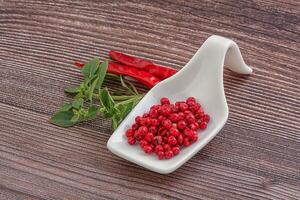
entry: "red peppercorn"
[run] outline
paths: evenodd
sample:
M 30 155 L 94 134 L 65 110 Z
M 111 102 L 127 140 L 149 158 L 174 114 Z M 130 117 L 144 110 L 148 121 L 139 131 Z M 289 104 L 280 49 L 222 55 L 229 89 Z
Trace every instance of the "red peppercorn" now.
M 151 146 L 149 145 L 145 145 L 143 148 L 144 152 L 148 154 L 151 154 L 153 150 Z
M 131 137 L 127 137 L 129 138 L 127 140 L 130 145 L 134 145 L 136 142 L 135 138 Z
M 134 130 L 137 130 L 139 126 L 137 125 L 139 124 L 134 123 L 131 128 Z
M 144 138 L 144 133 L 142 133 L 142 132 L 137 130 L 136 132 L 135 130 L 134 137 L 134 138 L 140 141 L 140 140 Z
M 170 102 L 168 98 L 161 98 L 160 102 L 161 102 L 162 105 L 169 104 L 170 104 Z
M 203 129 L 202 130 L 207 128 L 207 123 L 205 122 L 201 122 L 199 125 L 199 129 Z
M 183 142 L 183 135 L 181 134 L 177 137 L 177 141 L 180 146 Z
M 188 139 L 187 137 L 183 139 L 183 146 L 187 147 L 188 146 L 190 145 L 189 137 Z
M 145 126 L 145 118 L 141 117 L 141 119 L 140 117 L 137 124 L 140 126 Z
M 176 145 L 177 143 L 177 141 L 175 137 L 173 136 L 169 136 L 168 140 L 168 144 L 172 146 Z
M 141 147 L 143 148 L 145 145 L 148 145 L 147 141 L 143 140 L 140 140 L 139 142 Z
M 187 115 L 186 114 L 186 119 L 189 124 L 191 124 L 195 123 L 196 120 L 194 115 L 191 113 Z
M 186 122 L 184 120 L 180 120 L 177 124 L 177 128 L 180 129 L 184 129 L 186 126 Z
M 163 140 L 162 136 L 155 136 L 155 140 L 157 144 L 162 144 Z
M 202 120 L 207 123 L 210 121 L 210 116 L 206 114 L 204 115 Z
M 180 105 L 181 102 L 175 102 L 175 107 L 179 109 Z
M 172 148 L 172 151 L 174 155 L 178 155 L 180 152 L 180 148 L 177 146 L 176 146 Z
M 158 134 L 162 136 L 168 135 L 167 134 L 168 130 L 163 127 L 162 127 L 158 130 Z
M 173 104 L 170 105 L 171 111 L 171 112 L 176 113 L 177 113 L 179 109 Z
M 189 110 L 185 110 L 184 113 L 186 117 L 188 115 L 193 113 Z
M 142 117 L 141 116 L 137 116 L 135 119 L 136 124 L 140 124 L 141 122 Z
M 196 122 L 194 123 L 189 125 L 189 128 L 192 130 L 197 130 L 199 126 L 200 125 Z
M 167 159 L 171 159 L 174 155 L 172 151 L 170 150 L 168 151 L 166 151 L 165 154 L 165 158 Z
M 196 102 L 190 101 L 185 102 L 187 103 L 187 104 L 190 108 L 196 105 Z
M 179 130 L 176 128 L 172 127 L 170 130 L 170 134 L 175 137 L 178 137 L 180 134 Z
M 184 131 L 184 136 L 190 138 L 192 136 L 193 132 L 191 129 L 187 128 L 185 128 Z
M 158 117 L 159 122 L 160 121 L 161 122 L 165 120 L 167 118 L 165 116 L 161 115 Z
M 132 137 L 134 136 L 134 130 L 132 129 L 128 129 L 126 132 L 126 137 L 129 137 L 127 138 Z
M 151 118 L 156 118 L 158 115 L 159 114 L 157 109 L 151 109 L 149 115 Z
M 156 154 L 158 155 L 158 159 L 160 160 L 164 159 L 165 155 L 166 154 L 162 151 L 160 151 Z
M 188 99 L 187 97 L 186 103 L 187 103 L 191 102 L 196 103 L 196 99 L 193 97 L 189 97 Z
M 148 132 L 150 132 L 154 134 L 156 134 L 157 130 L 158 129 L 154 126 L 151 126 L 148 128 Z
M 171 114 L 171 107 L 170 109 L 169 105 L 165 104 L 166 105 L 163 105 L 159 111 L 160 113 L 161 114 L 165 116 L 167 116 Z
M 143 116 L 143 118 L 145 118 L 149 117 L 149 114 L 148 113 L 144 113 Z
M 153 109 L 154 109 L 158 110 L 160 107 L 160 105 L 155 105 L 151 106 L 150 110 Z
M 164 144 L 166 145 L 163 145 L 164 150 L 166 151 L 170 151 L 171 149 L 170 145 L 168 144 Z
M 175 113 L 171 113 L 173 114 L 170 114 L 169 119 L 173 122 L 177 122 L 179 119 L 179 115 Z
M 185 119 L 185 114 L 183 112 L 179 112 L 178 115 L 178 120 L 182 120 Z
M 202 119 L 204 115 L 204 112 L 202 110 L 198 110 L 196 113 L 197 120 L 198 119 Z
M 153 133 L 149 132 L 147 134 L 146 132 L 144 139 L 149 142 L 151 143 L 154 139 L 154 137 Z
M 168 134 L 166 134 L 163 138 L 163 142 L 166 144 L 168 144 Z
M 191 139 L 190 137 L 191 141 L 192 142 L 196 142 L 198 139 L 198 135 L 196 134 L 192 134 Z
M 172 123 L 171 120 L 167 119 L 163 121 L 162 124 L 166 129 L 170 129 L 172 127 Z
M 160 123 L 158 119 L 151 119 L 151 125 L 157 127 Z
M 146 134 L 148 132 L 148 128 L 145 126 L 140 126 L 138 130 L 139 131 L 144 134 Z
M 195 113 L 196 112 L 202 108 L 198 105 L 200 104 L 195 103 L 194 105 L 190 106 L 190 110 Z
M 160 151 L 164 151 L 164 149 L 161 145 L 157 145 L 155 148 L 155 152 L 158 153 Z
M 146 119 L 145 117 L 143 121 L 145 126 L 149 126 L 150 125 L 152 120 L 151 119 L 150 117 L 146 117 Z
M 188 105 L 185 103 L 181 103 L 179 107 L 182 112 L 186 111 L 188 109 Z

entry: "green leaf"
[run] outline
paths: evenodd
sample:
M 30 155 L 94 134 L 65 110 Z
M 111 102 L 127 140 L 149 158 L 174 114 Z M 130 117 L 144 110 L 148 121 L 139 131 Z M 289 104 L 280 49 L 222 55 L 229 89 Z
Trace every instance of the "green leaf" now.
M 108 111 L 112 109 L 112 107 L 113 109 L 115 104 L 107 89 L 106 87 L 105 89 L 103 89 L 101 90 L 99 95 L 99 99 L 101 103 Z
M 88 94 L 88 98 L 90 101 L 91 102 L 92 102 L 93 94 L 94 91 L 97 84 L 99 78 L 97 77 L 92 83 L 89 89 Z
M 88 88 L 93 82 L 97 77 L 98 79 L 98 73 L 97 73 L 93 75 L 86 80 L 85 79 L 84 86 L 85 84 L 85 89 L 89 89 Z
M 74 108 L 79 109 L 83 106 L 84 100 L 81 98 L 77 99 L 75 99 L 72 103 L 72 107 Z
M 81 99 L 85 97 L 83 93 L 79 92 L 81 93 L 78 93 L 72 98 L 77 99 Z
M 77 123 L 79 121 L 80 115 L 78 114 L 74 114 L 72 118 L 71 117 L 71 122 Z
M 64 90 L 66 93 L 72 94 L 76 94 L 80 92 L 80 87 L 71 87 Z
M 73 108 L 72 104 L 70 103 L 66 103 L 62 105 L 59 110 L 60 112 L 64 111 L 68 111 Z
M 98 107 L 94 105 L 93 105 L 89 107 L 87 115 L 88 119 L 92 119 L 95 118 L 98 112 Z
M 108 67 L 108 61 L 105 61 L 101 63 L 99 67 L 98 74 L 98 78 L 96 86 L 96 89 L 100 89 L 103 83 L 104 79 L 105 78 Z
M 119 124 L 118 121 L 115 116 L 113 117 L 112 118 L 112 126 L 113 130 L 116 130 Z
M 72 94 L 76 94 L 73 98 L 75 99 L 84 98 L 85 96 L 84 97 L 84 92 L 86 89 L 87 88 L 84 82 L 82 82 L 77 88 L 77 92 L 75 93 L 75 87 L 74 89 L 74 93 Z M 69 91 L 64 91 L 67 92 Z
M 119 111 L 117 112 L 115 112 L 112 117 L 114 118 L 115 122 L 115 124 L 119 125 L 131 111 L 134 107 L 140 100 L 143 96 L 142 95 L 138 95 L 133 98 L 129 99 L 125 101 L 123 101 L 117 104 L 115 104 L 115 109 Z
M 109 118 L 113 117 L 115 115 L 119 115 L 120 113 L 120 111 L 116 108 L 113 107 L 113 108 L 108 109 L 106 108 L 103 114 L 104 114 L 104 117 Z
M 116 107 L 120 112 L 115 114 L 116 119 L 118 120 L 118 124 L 120 124 L 125 118 L 132 109 L 134 106 L 134 102 L 133 101 L 123 104 L 117 104 Z
M 124 105 L 122 111 L 121 109 L 121 113 L 122 121 L 124 119 L 133 108 L 134 106 L 134 102 L 132 102 L 134 101 L 130 102 Z
M 103 113 L 106 118 L 110 118 L 114 116 L 116 113 L 120 113 L 120 111 L 116 108 L 115 107 L 115 103 L 110 95 L 106 87 L 105 89 L 100 89 L 99 99 L 102 105 L 105 109 L 105 111 Z
M 53 124 L 58 126 L 66 128 L 66 127 L 70 127 L 76 124 L 78 122 L 71 121 L 72 117 L 73 119 L 74 113 L 71 111 L 60 111 L 56 113 L 50 118 L 49 122 Z
M 87 63 L 86 63 L 81 71 L 83 74 L 85 79 L 87 79 L 93 76 L 97 70 L 100 62 L 98 58 L 95 58 L 91 60 Z

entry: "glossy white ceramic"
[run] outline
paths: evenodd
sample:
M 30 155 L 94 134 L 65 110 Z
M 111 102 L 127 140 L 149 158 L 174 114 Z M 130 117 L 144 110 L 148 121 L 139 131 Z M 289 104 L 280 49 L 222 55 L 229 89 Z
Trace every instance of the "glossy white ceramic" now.
M 108 149 L 113 153 L 123 158 L 153 171 L 164 174 L 171 173 L 186 162 L 209 142 L 214 138 L 224 125 L 228 117 L 228 109 L 223 86 L 223 72 L 224 64 L 229 67 L 232 71 L 243 74 L 250 74 L 253 70 L 245 64 L 237 44 L 231 40 L 220 36 L 213 35 L 206 40 L 193 57 L 177 74 L 163 81 L 150 90 L 145 96 L 120 125 L 110 138 L 107 144 Z M 135 117 L 144 113 L 154 104 L 158 104 L 161 97 L 167 97 L 173 102 L 184 100 L 193 95 L 201 104 L 205 111 L 212 117 L 207 129 L 198 132 L 199 138 L 197 142 L 187 148 L 183 148 L 180 154 L 169 160 L 158 160 L 157 155 L 146 155 L 138 145 L 131 146 L 127 144 L 126 138 L 124 134 L 127 129 L 133 124 Z

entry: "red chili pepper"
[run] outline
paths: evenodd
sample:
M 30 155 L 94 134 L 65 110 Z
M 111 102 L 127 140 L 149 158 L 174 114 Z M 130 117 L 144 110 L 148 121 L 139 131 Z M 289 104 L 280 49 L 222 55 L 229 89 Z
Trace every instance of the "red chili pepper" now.
M 132 67 L 138 68 L 148 72 L 153 75 L 162 79 L 165 79 L 175 74 L 177 71 L 173 69 L 162 66 L 157 65 L 149 61 L 131 56 L 115 51 L 112 51 L 112 49 L 109 53 L 110 57 L 115 60 L 125 65 Z
M 148 87 L 151 88 L 161 81 L 161 80 L 149 73 L 145 71 L 127 66 L 110 62 L 107 71 L 110 73 L 120 75 L 129 76 L 135 79 L 143 84 Z M 84 65 L 84 63 L 82 63 L 77 61 L 74 63 L 77 67 L 82 68 Z
M 84 67 L 84 63 L 78 62 L 80 61 L 75 61 L 74 64 L 75 65 L 80 68 L 83 68 Z
M 127 66 L 119 64 L 113 63 L 109 63 L 108 72 L 115 74 L 123 75 L 132 77 L 133 78 L 144 84 L 146 86 L 150 88 L 151 88 L 161 81 L 161 80 L 149 73 L 145 71 L 137 69 Z

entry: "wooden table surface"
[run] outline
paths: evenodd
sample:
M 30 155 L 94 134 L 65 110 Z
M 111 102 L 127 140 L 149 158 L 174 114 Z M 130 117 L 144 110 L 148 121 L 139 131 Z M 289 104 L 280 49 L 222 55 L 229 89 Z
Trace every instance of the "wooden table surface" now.
M 213 1 L 171 0 L 161 0 L 145 1 L 141 0 L 119 1 L 104 0 L 98 1 L 65 0 L 59 1 L 20 1 L 0 0 L 0 199 L 144 199 L 300 199 L 300 103 L 300 4 L 299 0 L 277 1 L 268 0 L 254 1 L 217 0 Z M 213 33 L 231 38 L 238 43 L 246 62 L 253 67 L 254 73 L 247 77 L 242 77 L 225 70 L 224 83 L 230 111 L 229 118 L 225 126 L 215 139 L 182 167 L 172 174 L 162 175 L 151 172 L 111 154 L 106 147 L 106 142 L 112 133 L 110 121 L 100 118 L 69 129 L 60 128 L 49 124 L 47 120 L 57 110 L 58 106 L 69 99 L 63 92 L 64 88 L 78 84 L 81 80 L 79 71 L 72 66 L 73 60 L 84 60 L 96 56 L 108 59 L 108 50 L 113 49 L 149 59 L 159 64 L 179 69 L 188 61 L 205 40 Z

